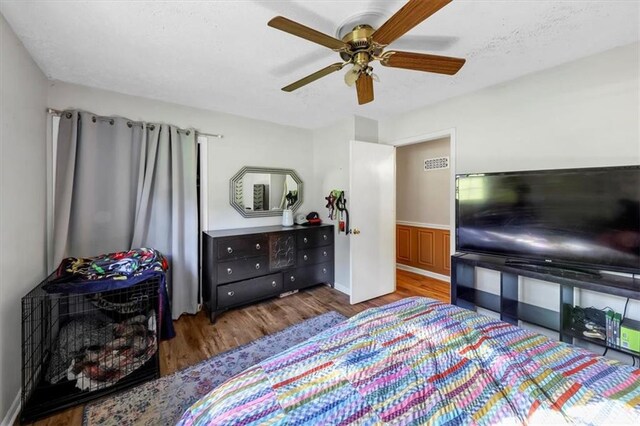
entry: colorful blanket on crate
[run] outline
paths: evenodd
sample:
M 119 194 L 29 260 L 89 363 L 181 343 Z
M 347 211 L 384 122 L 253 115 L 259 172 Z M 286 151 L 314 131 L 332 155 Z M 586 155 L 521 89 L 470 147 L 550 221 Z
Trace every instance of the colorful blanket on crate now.
M 63 259 L 57 269 L 48 279 L 43 288 L 50 293 L 80 294 L 104 292 L 127 288 L 153 278 L 158 278 L 160 282 L 159 295 L 159 311 L 160 333 L 161 339 L 169 339 L 175 336 L 166 285 L 166 272 L 169 268 L 168 261 L 158 250 L 151 248 L 138 248 L 127 251 L 105 254 L 93 257 L 82 258 L 70 257 Z
M 168 263 L 164 256 L 157 250 L 150 248 L 140 248 L 122 252 L 118 252 L 100 255 L 95 257 L 81 258 L 70 257 L 63 259 L 56 271 L 55 276 L 56 281 L 67 283 L 80 282 L 87 282 L 95 280 L 129 280 L 141 275 L 146 271 L 153 271 L 166 272 L 168 268 Z
M 640 370 L 595 355 L 587 351 L 457 307 L 425 298 L 408 298 L 383 307 L 369 309 L 290 349 L 255 365 L 226 382 L 193 405 L 181 418 L 179 425 L 284 424 L 290 425 L 335 424 L 508 424 L 553 424 L 572 423 L 595 424 L 640 424 Z

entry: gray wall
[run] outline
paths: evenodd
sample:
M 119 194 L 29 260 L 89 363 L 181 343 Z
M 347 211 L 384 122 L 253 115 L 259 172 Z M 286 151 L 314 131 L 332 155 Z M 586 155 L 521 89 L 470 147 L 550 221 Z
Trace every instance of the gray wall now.
M 379 122 L 379 137 L 383 144 L 407 138 L 456 128 L 456 172 L 461 173 L 617 165 L 640 163 L 640 128 L 638 124 L 640 113 L 639 60 L 640 44 L 635 43 L 571 62 L 508 82 L 396 116 Z
M 0 15 L 0 334 L 0 420 L 5 417 L 20 389 L 21 352 L 20 332 L 21 328 L 20 299 L 46 276 L 45 232 L 46 222 L 45 204 L 46 200 L 46 147 L 45 142 L 47 85 L 46 78 L 24 48 L 2 16 Z
M 398 147 L 396 153 L 396 184 L 397 188 L 396 201 L 396 213 L 397 221 L 404 221 L 449 226 L 450 216 L 450 169 L 444 169 L 424 171 L 424 160 L 430 158 L 450 156 L 450 144 L 449 137 L 426 142 Z
M 344 190 L 348 205 L 350 178 L 350 161 L 349 157 L 350 141 L 355 138 L 357 117 L 352 116 L 330 126 L 313 131 L 313 140 L 314 180 L 316 184 L 317 194 L 310 206 L 312 211 L 317 211 L 324 223 L 333 223 L 335 227 L 335 284 L 337 289 L 350 295 L 350 238 L 343 233 L 337 234 L 338 220 L 330 221 L 328 217 L 328 211 L 325 198 L 332 189 Z

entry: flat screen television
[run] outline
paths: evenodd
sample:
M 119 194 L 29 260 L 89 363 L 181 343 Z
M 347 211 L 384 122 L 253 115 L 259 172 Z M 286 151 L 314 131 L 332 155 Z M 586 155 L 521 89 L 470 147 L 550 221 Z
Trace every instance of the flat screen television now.
M 456 176 L 456 249 L 460 252 L 499 255 L 516 262 L 592 270 L 605 270 L 640 273 L 640 165 L 617 167 L 468 174 Z

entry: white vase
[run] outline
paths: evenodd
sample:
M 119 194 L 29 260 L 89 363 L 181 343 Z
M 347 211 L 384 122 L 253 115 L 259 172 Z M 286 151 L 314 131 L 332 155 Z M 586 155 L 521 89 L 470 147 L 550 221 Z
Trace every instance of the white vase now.
M 290 209 L 284 209 L 283 212 L 282 221 L 282 225 L 285 226 L 293 226 L 293 211 Z

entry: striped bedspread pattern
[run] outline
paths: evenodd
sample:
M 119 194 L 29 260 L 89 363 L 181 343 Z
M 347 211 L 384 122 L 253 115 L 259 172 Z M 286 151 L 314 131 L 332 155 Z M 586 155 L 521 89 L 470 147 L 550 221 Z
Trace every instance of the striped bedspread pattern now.
M 640 424 L 640 370 L 595 355 L 589 352 L 460 308 L 425 298 L 407 298 L 383 307 L 369 309 L 297 346 L 252 367 L 226 382 L 193 405 L 181 418 L 179 425 L 229 424 L 254 425 L 285 424 L 289 425 L 410 424 L 553 424 L 570 423 L 593 424 Z

